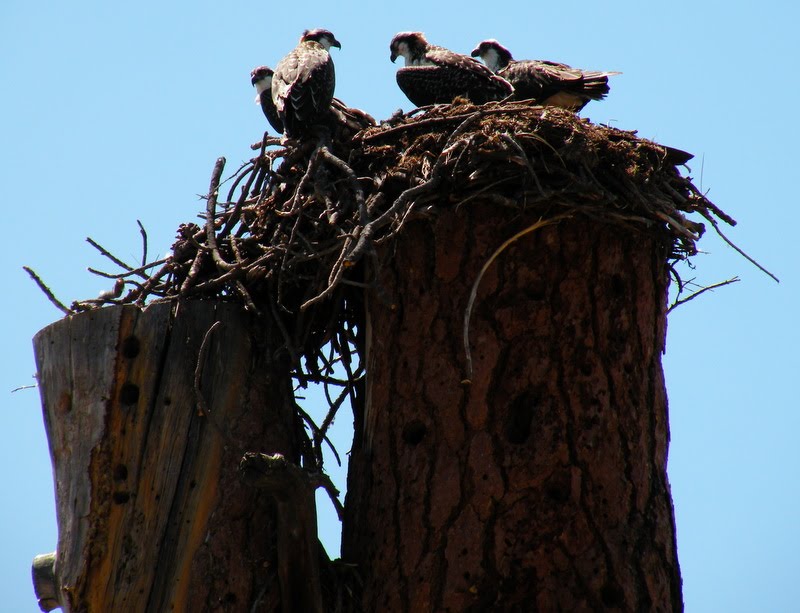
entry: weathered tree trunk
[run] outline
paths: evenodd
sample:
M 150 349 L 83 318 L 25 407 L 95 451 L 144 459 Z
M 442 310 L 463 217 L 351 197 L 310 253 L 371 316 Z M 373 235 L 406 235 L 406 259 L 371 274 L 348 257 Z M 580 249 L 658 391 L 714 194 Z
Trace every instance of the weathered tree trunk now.
M 474 373 L 467 382 L 462 330 L 470 289 L 483 263 L 504 240 L 537 221 L 535 217 L 489 205 L 465 204 L 457 210 L 442 209 L 436 222 L 411 222 L 392 247 L 392 256 L 380 279 L 385 300 L 370 300 L 365 432 L 359 433 L 352 456 L 343 544 L 344 561 L 357 563 L 365 576 L 363 603 L 367 611 L 583 611 L 588 610 L 681 611 L 681 582 L 676 552 L 673 513 L 666 471 L 668 437 L 667 404 L 660 358 L 665 340 L 668 238 L 577 217 L 520 237 L 491 265 L 480 286 L 469 331 Z
M 183 302 L 178 305 L 160 304 L 141 310 L 132 306 L 106 308 L 69 317 L 41 330 L 34 342 L 48 437 L 54 469 L 59 535 L 55 572 L 56 593 L 42 607 L 62 606 L 65 611 L 274 611 L 280 604 L 275 555 L 274 509 L 269 495 L 243 483 L 236 474 L 243 451 L 278 452 L 297 462 L 294 404 L 287 365 L 273 358 L 280 341 L 237 305 L 208 302 Z M 197 365 L 205 335 L 216 320 L 222 324 L 209 334 L 201 363 Z

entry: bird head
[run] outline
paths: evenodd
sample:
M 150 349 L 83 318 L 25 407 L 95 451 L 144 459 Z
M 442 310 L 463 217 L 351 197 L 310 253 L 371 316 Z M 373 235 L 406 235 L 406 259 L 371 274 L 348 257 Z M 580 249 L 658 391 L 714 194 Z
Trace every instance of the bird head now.
M 506 67 L 513 58 L 509 50 L 503 46 L 495 39 L 488 39 L 481 42 L 471 53 L 472 57 L 480 57 L 486 65 L 494 72 Z
M 341 49 L 341 45 L 330 30 L 318 28 L 309 30 L 305 30 L 302 35 L 300 41 L 302 42 L 311 41 L 315 41 L 322 45 L 328 52 L 332 46 Z
M 251 83 L 257 90 L 259 94 L 263 91 L 270 89 L 274 73 L 272 69 L 266 66 L 259 66 L 251 71 Z
M 390 44 L 390 59 L 393 63 L 400 56 L 404 57 L 406 66 L 418 64 L 422 56 L 429 47 L 429 43 L 421 32 L 400 32 L 394 36 Z

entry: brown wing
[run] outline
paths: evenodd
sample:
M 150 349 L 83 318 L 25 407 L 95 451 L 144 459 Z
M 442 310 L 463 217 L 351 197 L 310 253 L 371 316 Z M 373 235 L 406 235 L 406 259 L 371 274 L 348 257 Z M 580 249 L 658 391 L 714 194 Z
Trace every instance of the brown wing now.
M 427 65 L 402 67 L 398 70 L 396 77 L 399 86 L 413 104 L 420 106 L 433 104 L 450 103 L 457 97 L 465 97 L 478 105 L 493 100 L 499 100 L 511 94 L 513 89 L 506 80 L 494 74 L 482 64 L 470 57 L 459 54 L 440 47 L 432 47 L 424 54 Z
M 514 89 L 505 79 L 495 74 L 486 66 L 472 57 L 457 53 L 443 47 L 431 46 L 425 55 L 426 60 L 443 69 L 445 77 L 449 82 L 454 94 L 448 102 L 458 95 L 466 97 L 476 104 L 494 100 L 500 100 L 512 94 Z
M 263 112 L 269 123 L 274 130 L 280 134 L 282 134 L 284 130 L 283 123 L 279 116 L 270 91 L 264 91 L 259 94 L 259 101 Z
M 303 135 L 322 117 L 328 113 L 335 88 L 335 71 L 332 59 L 326 50 L 316 42 L 310 41 L 301 43 L 280 62 L 276 68 L 272 86 L 272 95 L 278 114 L 284 125 L 286 135 L 292 137 Z
M 507 67 L 498 73 L 511 82 L 517 99 L 531 99 L 541 104 L 547 104 L 580 111 L 590 100 L 601 100 L 609 91 L 608 76 L 618 73 L 610 72 L 585 71 L 555 62 L 535 60 L 512 61 Z

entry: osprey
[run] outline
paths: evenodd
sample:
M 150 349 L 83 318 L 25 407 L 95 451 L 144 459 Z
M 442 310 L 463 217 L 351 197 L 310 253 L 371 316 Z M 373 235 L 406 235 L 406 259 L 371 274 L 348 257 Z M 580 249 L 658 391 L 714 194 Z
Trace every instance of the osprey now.
M 256 102 L 260 103 L 263 112 L 269 123 L 274 130 L 280 134 L 282 134 L 284 130 L 283 122 L 278 115 L 278 111 L 272 98 L 271 90 L 274 72 L 272 69 L 266 66 L 259 66 L 251 71 L 251 83 L 256 88 L 257 94 Z
M 557 62 L 534 60 L 514 60 L 509 50 L 492 38 L 481 42 L 470 54 L 474 57 L 480 56 L 489 69 L 506 79 L 513 85 L 516 99 L 523 100 L 532 99 L 538 104 L 556 106 L 578 112 L 591 100 L 602 100 L 609 91 L 608 77 L 621 73 L 615 72 L 583 71 Z
M 272 99 L 287 138 L 293 138 L 305 135 L 329 111 L 335 87 L 335 72 L 333 62 L 329 52 L 330 47 L 342 47 L 330 31 L 322 29 L 305 30 L 297 46 L 279 62 L 275 70 L 271 86 Z
M 373 117 L 359 109 L 348 107 L 340 99 L 333 97 L 328 112 L 320 114 L 319 119 L 320 123 L 331 124 L 330 127 L 341 126 L 354 133 L 376 124 Z M 251 71 L 251 82 L 257 91 L 256 102 L 260 103 L 263 112 L 269 123 L 276 132 L 282 134 L 284 130 L 283 122 L 279 116 L 271 92 L 271 87 L 274 71 L 266 66 L 259 66 Z
M 393 63 L 399 55 L 405 57 L 405 66 L 398 69 L 396 76 L 398 85 L 413 104 L 420 106 L 443 103 L 452 103 L 455 97 L 462 96 L 476 104 L 480 104 L 494 100 L 500 100 L 512 94 L 513 88 L 509 82 L 472 58 L 429 43 L 421 32 L 402 32 L 395 35 L 390 44 L 390 58 Z

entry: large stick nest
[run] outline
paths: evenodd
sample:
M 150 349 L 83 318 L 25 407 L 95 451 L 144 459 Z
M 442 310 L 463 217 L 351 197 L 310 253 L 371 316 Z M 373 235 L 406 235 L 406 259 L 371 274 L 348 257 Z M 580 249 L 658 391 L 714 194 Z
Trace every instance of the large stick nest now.
M 224 201 L 219 198 L 223 159 L 217 161 L 208 198 L 205 225 L 182 224 L 171 256 L 146 281 L 120 300 L 124 302 L 183 297 L 230 297 L 257 311 L 297 314 L 308 311 L 346 286 L 360 288 L 364 280 L 347 273 L 377 244 L 391 240 L 415 212 L 432 207 L 461 206 L 479 198 L 508 208 L 539 210 L 544 216 L 570 212 L 667 235 L 671 240 L 670 262 L 694 255 L 705 226 L 686 217 L 694 212 L 715 224 L 715 217 L 732 224 L 736 223 L 710 202 L 675 166 L 691 156 L 617 129 L 595 125 L 567 111 L 521 103 L 492 103 L 478 107 L 469 104 L 437 106 L 423 113 L 399 115 L 380 126 L 369 128 L 347 141 L 310 143 L 282 148 L 269 138 L 260 143 L 260 153 L 233 176 Z
M 170 256 L 134 269 L 109 255 L 125 272 L 108 276 L 116 279 L 115 289 L 96 299 L 74 303 L 69 312 L 110 304 L 135 303 L 186 298 L 220 298 L 241 302 L 246 308 L 273 320 L 282 332 L 295 379 L 304 387 L 308 382 L 324 382 L 331 410 L 322 425 L 312 424 L 315 464 L 321 464 L 320 445 L 336 410 L 348 394 L 353 397 L 362 373 L 362 298 L 365 287 L 375 286 L 375 278 L 364 272 L 378 267 L 358 265 L 376 254 L 375 246 L 392 240 L 417 213 L 484 200 L 512 209 L 528 209 L 544 219 L 576 214 L 661 235 L 671 246 L 667 265 L 694 255 L 705 226 L 686 217 L 694 213 L 717 226 L 717 220 L 736 223 L 710 202 L 676 167 L 692 157 L 622 130 L 595 125 L 563 109 L 537 107 L 526 102 L 490 103 L 480 106 L 456 103 L 400 114 L 354 135 L 338 133 L 319 141 L 281 146 L 277 139 L 263 138 L 256 156 L 225 181 L 221 180 L 225 162 L 221 157 L 214 167 L 203 223 L 181 224 Z M 334 373 L 339 362 L 347 376 Z M 330 395 L 328 385 L 338 386 L 339 392 Z

